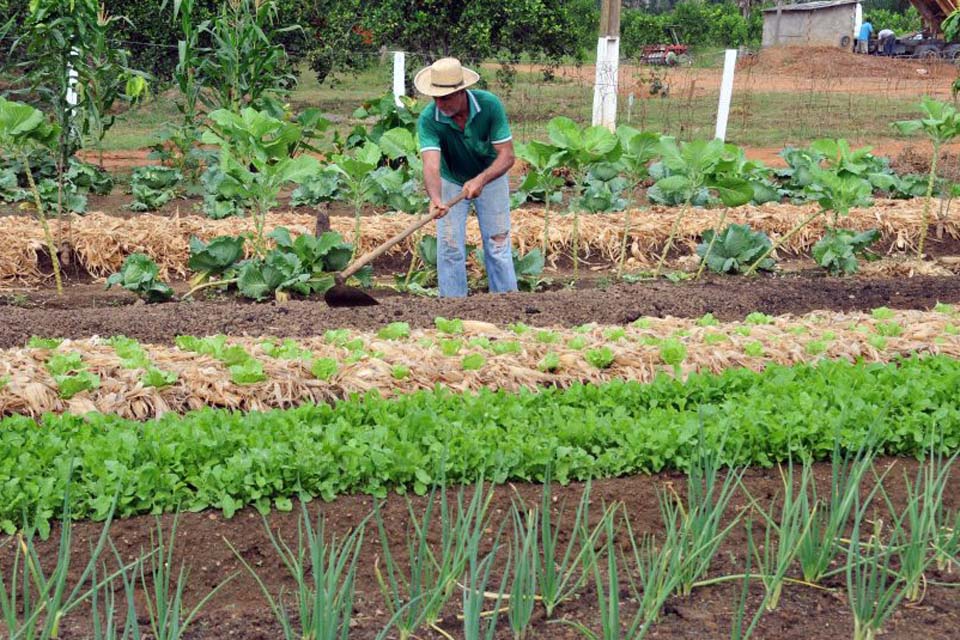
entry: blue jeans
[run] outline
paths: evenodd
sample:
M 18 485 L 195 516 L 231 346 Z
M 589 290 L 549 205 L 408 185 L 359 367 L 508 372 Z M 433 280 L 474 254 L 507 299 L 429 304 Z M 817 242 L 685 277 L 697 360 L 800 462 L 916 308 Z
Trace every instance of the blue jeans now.
M 486 185 L 479 196 L 472 200 L 464 200 L 453 207 L 444 217 L 437 220 L 438 256 L 438 275 L 439 293 L 441 297 L 465 297 L 468 293 L 466 267 L 465 234 L 467 216 L 472 202 L 476 211 L 483 243 L 484 259 L 490 293 L 517 291 L 517 282 L 513 263 L 510 236 L 510 206 L 508 176 L 504 175 Z M 444 179 L 442 183 L 442 198 L 447 202 L 461 192 L 462 186 Z

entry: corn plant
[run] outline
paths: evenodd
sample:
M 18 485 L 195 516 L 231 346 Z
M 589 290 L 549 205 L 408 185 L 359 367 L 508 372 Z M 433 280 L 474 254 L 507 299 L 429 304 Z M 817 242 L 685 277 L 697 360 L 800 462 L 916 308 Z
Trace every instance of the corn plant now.
M 325 518 L 318 514 L 316 525 L 312 524 L 306 506 L 302 504 L 302 512 L 298 522 L 297 547 L 293 548 L 270 528 L 269 522 L 264 517 L 264 526 L 270 541 L 296 585 L 295 600 L 298 624 L 294 620 L 284 603 L 283 592 L 276 599 L 257 573 L 231 545 L 231 549 L 260 587 L 271 609 L 281 626 L 285 640 L 297 640 L 307 638 L 314 640 L 344 640 L 348 637 L 355 596 L 355 582 L 358 560 L 369 515 L 341 540 L 326 535 Z
M 524 514 L 520 506 L 514 501 L 511 512 L 513 527 L 511 554 L 513 561 L 513 577 L 509 594 L 508 618 L 515 640 L 523 640 L 526 636 L 533 613 L 537 586 L 536 581 L 539 569 L 538 528 L 538 514 L 536 509 L 528 510 Z
M 396 627 L 401 640 L 407 640 L 421 627 L 435 625 L 443 608 L 449 600 L 466 567 L 469 541 L 486 527 L 488 507 L 493 496 L 493 487 L 487 492 L 481 479 L 470 500 L 466 501 L 464 488 L 458 491 L 455 509 L 449 503 L 446 490 L 440 485 L 435 485 L 428 496 L 427 505 L 421 518 L 416 517 L 411 501 L 406 505 L 412 529 L 406 540 L 408 568 L 406 572 L 394 557 L 379 505 L 375 508 L 374 517 L 378 527 L 384 570 L 379 567 L 380 558 L 375 562 L 374 572 L 392 622 L 377 636 L 382 640 L 392 627 Z M 440 549 L 434 549 L 428 541 L 438 524 L 440 535 Z
M 178 517 L 175 516 L 169 532 L 169 542 L 164 542 L 164 528 L 158 518 L 155 536 L 151 533 L 151 541 L 153 548 L 149 554 L 149 561 L 140 564 L 140 582 L 145 595 L 144 600 L 147 611 L 150 629 L 154 640 L 179 640 L 184 637 L 190 625 L 208 601 L 238 574 L 233 574 L 214 588 L 191 609 L 186 612 L 183 597 L 189 575 L 185 563 L 181 563 L 179 572 L 175 572 L 173 560 Z
M 114 498 L 101 532 L 95 544 L 91 546 L 89 559 L 72 587 L 67 583 L 71 567 L 72 522 L 70 512 L 70 487 L 64 493 L 63 518 L 54 566 L 48 574 L 44 571 L 35 541 L 38 530 L 28 521 L 21 532 L 5 541 L 0 547 L 13 555 L 8 578 L 0 571 L 0 627 L 5 628 L 9 640 L 46 640 L 59 637 L 59 629 L 62 619 L 72 610 L 92 597 L 110 578 L 96 580 L 96 570 L 108 540 L 108 534 L 116 502 Z
M 903 529 L 898 527 L 893 530 L 888 541 L 882 540 L 883 528 L 882 520 L 873 521 L 873 529 L 867 541 L 861 541 L 862 525 L 867 524 L 866 513 L 870 505 L 870 499 L 862 504 L 858 493 L 854 500 L 852 530 L 845 569 L 848 600 L 854 617 L 854 629 L 853 640 L 873 640 L 896 609 L 906 594 L 906 585 L 902 578 L 894 571 L 892 562 L 896 555 L 896 547 L 903 542 Z
M 904 583 L 907 601 L 916 602 L 921 599 L 925 573 L 935 559 L 930 553 L 931 549 L 936 551 L 938 540 L 943 524 L 943 499 L 949 483 L 951 470 L 957 455 L 945 460 L 941 454 L 931 450 L 924 463 L 919 466 L 913 482 L 904 477 L 907 500 L 904 511 L 898 512 L 884 489 L 880 490 L 893 518 L 892 525 L 902 543 L 895 551 L 899 566 L 898 573 Z
M 901 133 L 907 135 L 922 131 L 932 143 L 933 149 L 922 217 L 921 233 L 917 250 L 917 257 L 922 259 L 929 223 L 930 206 L 936 178 L 937 167 L 942 147 L 960 135 L 960 114 L 953 105 L 937 101 L 925 96 L 918 105 L 922 115 L 921 119 L 892 122 L 892 126 Z

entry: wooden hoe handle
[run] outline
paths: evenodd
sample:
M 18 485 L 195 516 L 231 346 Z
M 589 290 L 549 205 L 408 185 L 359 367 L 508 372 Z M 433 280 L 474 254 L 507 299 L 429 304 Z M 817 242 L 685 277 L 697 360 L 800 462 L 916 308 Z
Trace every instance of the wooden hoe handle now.
M 435 219 L 435 216 L 425 215 L 420 218 L 406 228 L 377 247 L 371 250 L 356 260 L 341 272 L 336 279 L 339 281 L 344 281 L 366 265 L 382 255 L 388 250 L 405 239 L 413 233 Z M 447 208 L 451 207 L 463 200 L 466 195 L 462 191 L 455 197 L 444 204 Z

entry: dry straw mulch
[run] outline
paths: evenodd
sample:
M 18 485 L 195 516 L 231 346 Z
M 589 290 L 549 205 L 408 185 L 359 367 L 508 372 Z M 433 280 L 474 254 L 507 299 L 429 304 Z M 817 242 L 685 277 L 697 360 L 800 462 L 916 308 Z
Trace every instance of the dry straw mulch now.
M 253 231 L 251 219 L 212 220 L 196 216 L 163 217 L 150 215 L 122 218 L 94 212 L 85 217 L 74 217 L 64 223 L 62 242 L 71 247 L 76 260 L 94 277 L 105 277 L 117 271 L 126 257 L 135 252 L 146 253 L 158 263 L 163 278 L 187 278 L 188 242 L 192 235 L 208 240 L 219 235 L 235 235 Z M 624 231 L 628 232 L 627 255 L 632 267 L 647 267 L 656 262 L 680 208 L 655 207 L 621 213 L 580 215 L 579 226 L 581 254 L 588 261 L 609 263 L 619 261 Z M 883 232 L 883 245 L 905 250 L 913 248 L 919 238 L 923 200 L 911 200 L 878 200 L 872 208 L 855 209 L 840 222 L 843 227 L 858 230 L 877 228 Z M 37 284 L 42 278 L 38 257 L 44 250 L 40 226 L 30 217 L 4 217 L 4 234 L 0 235 L 0 283 Z M 745 223 L 774 237 L 783 235 L 802 218 L 816 211 L 816 205 L 765 204 L 729 210 L 724 224 Z M 676 245 L 681 252 L 693 253 L 703 231 L 717 227 L 723 210 L 691 209 L 681 223 Z M 401 213 L 363 218 L 359 251 L 370 250 L 407 226 L 412 218 Z M 514 245 L 524 252 L 541 245 L 543 234 L 543 211 L 523 208 L 512 213 L 512 233 Z M 552 211 L 548 239 L 548 264 L 555 267 L 560 256 L 569 254 L 573 245 L 573 216 Z M 828 220 L 826 215 L 792 238 L 783 249 L 786 253 L 805 254 L 822 235 Z M 284 225 L 294 235 L 315 230 L 315 217 L 290 213 L 269 214 L 266 229 Z M 960 215 L 952 212 L 946 219 L 935 222 L 932 234 L 960 239 Z M 330 226 L 352 242 L 353 218 L 333 217 Z M 468 222 L 467 241 L 479 246 L 482 240 L 474 217 Z M 416 239 L 410 239 L 391 250 L 394 255 L 409 254 Z M 53 220 L 54 233 L 60 237 L 60 224 Z
M 88 371 L 100 377 L 100 388 L 63 400 L 44 364 L 54 351 L 32 347 L 0 351 L 0 415 L 22 414 L 37 417 L 47 412 L 80 414 L 95 411 L 144 420 L 171 411 L 180 413 L 206 406 L 245 410 L 291 407 L 306 402 L 328 402 L 373 389 L 386 396 L 443 386 L 457 393 L 493 387 L 512 391 L 548 385 L 565 387 L 577 382 L 599 383 L 616 379 L 648 382 L 660 374 L 685 376 L 696 371 L 720 372 L 737 366 L 760 370 L 771 363 L 790 365 L 826 358 L 883 362 L 905 354 L 938 353 L 960 358 L 960 314 L 948 307 L 941 311 L 895 311 L 890 318 L 861 313 L 816 312 L 807 315 L 774 317 L 768 325 L 744 322 L 709 325 L 697 320 L 648 318 L 625 327 L 589 325 L 578 329 L 531 329 L 518 334 L 515 328 L 464 320 L 462 335 L 447 335 L 434 330 L 417 330 L 399 341 L 381 338 L 375 333 L 351 331 L 346 335 L 362 344 L 362 353 L 317 336 L 292 342 L 310 354 L 289 360 L 272 357 L 263 349 L 266 338 L 229 338 L 228 345 L 239 345 L 262 364 L 267 380 L 246 386 L 232 383 L 226 365 L 210 357 L 167 346 L 143 345 L 154 367 L 179 374 L 175 383 L 162 389 L 142 385 L 143 369 L 124 369 L 113 347 L 100 338 L 62 342 L 57 353 L 80 352 Z M 340 369 L 328 380 L 319 380 L 310 373 L 314 357 L 335 359 Z M 682 344 L 686 354 L 677 371 L 664 360 L 663 339 Z M 608 347 L 615 357 L 611 367 L 601 370 L 588 361 L 588 351 Z M 478 370 L 463 370 L 464 357 L 480 353 L 486 360 Z M 496 355 L 491 345 L 515 342 L 519 352 Z M 548 354 L 556 354 L 560 366 L 554 371 L 543 371 L 541 365 Z M 461 341 L 457 355 L 443 355 L 443 341 Z

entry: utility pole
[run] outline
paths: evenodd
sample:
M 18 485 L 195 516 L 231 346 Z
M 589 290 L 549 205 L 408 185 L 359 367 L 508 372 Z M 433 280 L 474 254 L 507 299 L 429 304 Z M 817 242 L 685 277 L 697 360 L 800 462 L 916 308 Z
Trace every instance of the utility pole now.
M 592 124 L 602 125 L 613 131 L 616 127 L 616 119 L 618 80 L 621 0 L 602 0 L 600 26 L 597 51 L 595 85 Z

